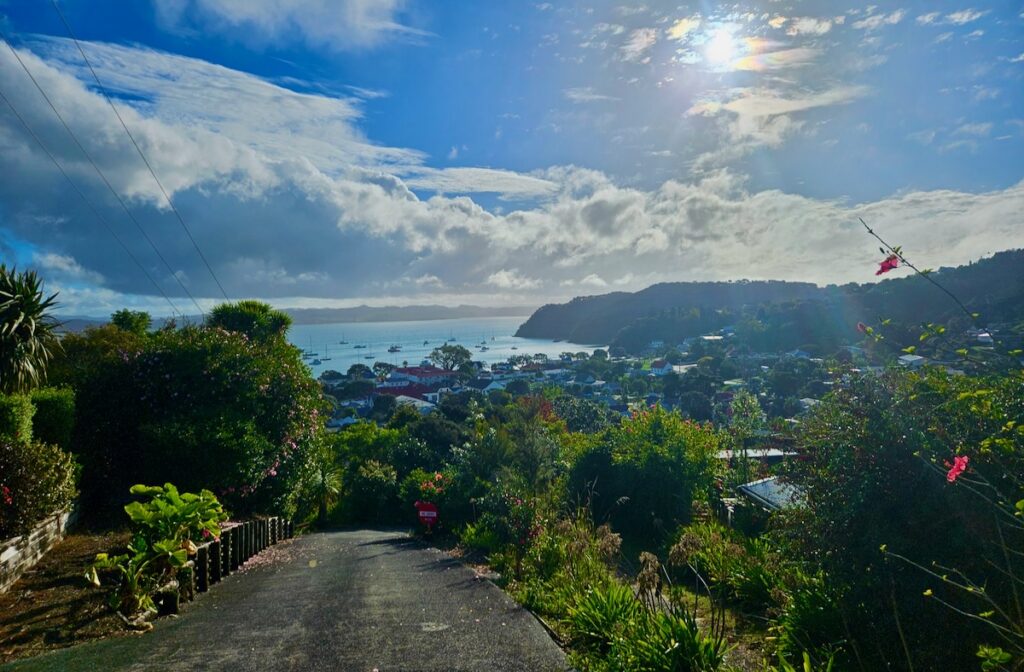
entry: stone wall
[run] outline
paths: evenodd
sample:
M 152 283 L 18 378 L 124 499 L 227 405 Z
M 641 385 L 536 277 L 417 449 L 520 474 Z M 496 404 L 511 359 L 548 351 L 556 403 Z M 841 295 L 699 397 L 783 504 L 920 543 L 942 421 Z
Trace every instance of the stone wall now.
M 73 508 L 71 510 L 58 513 L 46 519 L 25 535 L 6 540 L 0 541 L 0 593 L 5 591 L 23 574 L 34 566 L 43 556 L 48 551 L 64 537 L 77 518 L 77 509 Z

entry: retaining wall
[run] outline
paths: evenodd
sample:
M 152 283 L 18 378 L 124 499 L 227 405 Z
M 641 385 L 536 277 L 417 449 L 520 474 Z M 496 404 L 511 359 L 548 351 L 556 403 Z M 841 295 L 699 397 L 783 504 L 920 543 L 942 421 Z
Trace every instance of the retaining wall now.
M 34 566 L 43 556 L 48 551 L 62 539 L 77 519 L 77 508 L 61 512 L 47 518 L 26 534 L 6 540 L 0 541 L 0 593 L 4 592 L 23 574 Z

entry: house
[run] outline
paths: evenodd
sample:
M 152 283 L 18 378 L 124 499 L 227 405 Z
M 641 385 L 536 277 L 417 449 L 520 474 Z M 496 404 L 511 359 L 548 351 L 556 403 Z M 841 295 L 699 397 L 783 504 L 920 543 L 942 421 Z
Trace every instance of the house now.
M 899 364 L 909 369 L 918 369 L 928 362 L 924 357 L 912 354 L 906 354 L 898 357 Z
M 800 405 L 803 412 L 807 412 L 817 405 L 821 403 L 819 399 L 809 398 L 803 398 L 799 400 Z
M 673 366 L 665 359 L 657 359 L 652 362 L 650 370 L 651 374 L 658 376 L 664 376 L 673 371 Z
M 785 353 L 785 356 L 789 358 L 804 359 L 810 359 L 810 353 L 799 349 L 795 349 L 795 350 Z
M 426 400 L 426 395 L 435 393 L 441 388 L 438 386 L 430 386 L 414 384 L 396 385 L 383 384 L 377 387 L 375 391 L 378 395 L 385 395 L 397 397 L 401 396 L 405 396 L 423 400 Z
M 445 370 L 431 365 L 412 367 L 401 367 L 394 370 L 390 373 L 385 384 L 392 383 L 399 385 L 411 384 L 428 385 L 437 385 L 451 383 L 457 376 L 457 372 Z
M 991 345 L 994 343 L 994 340 L 990 333 L 982 332 L 977 335 L 977 341 L 982 344 Z
M 408 406 L 413 408 L 423 415 L 427 415 L 437 408 L 435 404 L 418 398 L 402 395 L 398 395 L 396 398 L 397 405 L 402 406 Z

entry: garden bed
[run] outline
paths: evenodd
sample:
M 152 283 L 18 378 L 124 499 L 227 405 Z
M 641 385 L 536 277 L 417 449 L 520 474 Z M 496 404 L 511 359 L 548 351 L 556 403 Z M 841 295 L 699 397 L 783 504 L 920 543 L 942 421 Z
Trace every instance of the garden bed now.
M 43 559 L 0 596 L 0 664 L 16 659 L 36 655 L 48 650 L 62 648 L 87 641 L 130 634 L 119 617 L 106 603 L 109 592 L 96 589 L 84 579 L 85 572 L 98 553 L 125 546 L 129 538 L 127 532 L 110 532 L 102 534 L 75 533 L 69 535 L 46 554 Z

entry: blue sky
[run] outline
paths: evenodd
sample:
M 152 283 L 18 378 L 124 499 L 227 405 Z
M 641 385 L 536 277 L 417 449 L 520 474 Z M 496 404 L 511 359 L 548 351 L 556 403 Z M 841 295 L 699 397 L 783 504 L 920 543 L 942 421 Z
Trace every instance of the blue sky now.
M 231 298 L 261 297 L 281 306 L 422 303 L 532 304 L 674 280 L 772 278 L 829 282 L 872 281 L 876 249 L 855 219 L 862 216 L 926 267 L 957 264 L 1024 244 L 1024 8 L 1014 3 L 910 2 L 863 5 L 829 2 L 422 2 L 395 0 L 166 0 L 93 3 L 65 0 L 60 4 L 99 75 Z M 206 306 L 220 293 L 102 96 L 50 2 L 0 2 L 0 27 L 169 264 L 163 264 L 74 145 L 6 45 L 0 47 L 0 88 L 173 303 L 188 308 L 182 285 Z M 12 177 L 0 185 L 0 256 L 38 269 L 61 294 L 65 313 L 105 314 L 125 304 L 168 313 L 167 303 L 73 191 L 6 105 L 0 105 L 0 170 Z

